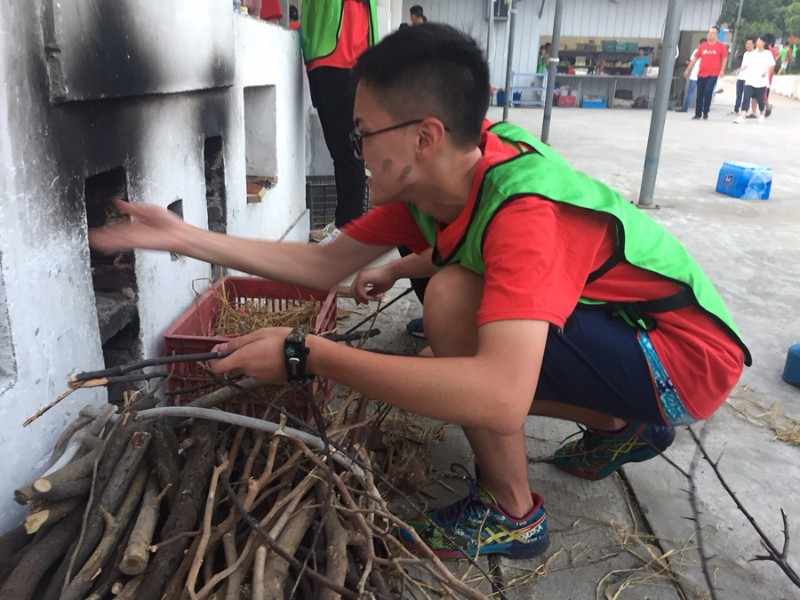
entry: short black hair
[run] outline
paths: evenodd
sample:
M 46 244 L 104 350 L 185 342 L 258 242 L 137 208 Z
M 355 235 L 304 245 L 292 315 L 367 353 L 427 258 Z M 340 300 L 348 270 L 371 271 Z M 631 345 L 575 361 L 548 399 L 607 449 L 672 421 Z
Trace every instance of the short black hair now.
M 424 14 L 423 7 L 419 5 L 413 5 L 409 10 L 410 14 L 414 16 L 420 17 L 424 17 Z
M 290 5 L 289 8 L 289 18 L 290 20 L 295 21 L 299 20 L 299 15 L 297 7 L 294 5 Z
M 381 42 L 362 53 L 353 70 L 354 85 L 364 86 L 377 96 L 391 114 L 400 120 L 409 120 L 429 116 L 435 116 L 448 128 L 452 141 L 461 148 L 479 144 L 482 126 L 489 104 L 489 67 L 477 42 L 467 34 L 451 26 L 433 22 L 425 27 L 403 28 L 385 37 Z
M 717 25 L 713 25 L 709 28 L 711 29 L 715 29 L 718 34 L 720 31 L 720 27 Z
M 765 33 L 760 36 L 761 38 L 765 43 L 768 48 L 774 46 L 775 42 L 775 36 L 771 33 Z

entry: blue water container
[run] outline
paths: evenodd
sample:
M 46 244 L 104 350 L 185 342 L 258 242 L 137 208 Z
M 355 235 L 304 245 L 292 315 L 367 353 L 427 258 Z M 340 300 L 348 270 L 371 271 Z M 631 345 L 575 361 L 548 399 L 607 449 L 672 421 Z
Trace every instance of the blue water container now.
M 514 107 L 518 107 L 521 105 L 522 93 L 521 91 L 513 91 L 512 94 L 512 103 Z
M 786 382 L 798 387 L 800 387 L 800 343 L 791 346 L 789 349 L 782 377 Z
M 772 168 L 751 163 L 737 162 L 724 162 L 719 172 L 716 188 L 716 192 L 740 199 L 754 199 L 767 200 L 770 195 L 772 180 Z
M 505 92 L 503 89 L 499 89 L 496 93 L 496 105 L 499 106 L 504 106 L 506 99 Z

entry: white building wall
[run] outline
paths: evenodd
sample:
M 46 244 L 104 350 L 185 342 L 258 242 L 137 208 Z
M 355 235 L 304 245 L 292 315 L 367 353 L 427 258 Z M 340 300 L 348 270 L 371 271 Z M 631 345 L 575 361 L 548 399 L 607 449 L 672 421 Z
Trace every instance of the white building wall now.
M 95 14 L 91 30 L 65 27 L 56 38 L 63 59 L 61 72 L 47 65 L 45 44 L 54 9 L 81 11 L 92 2 L 45 0 L 39 3 L 1 3 L 0 16 L 4 31 L 0 39 L 0 422 L 0 445 L 4 457 L 0 469 L 4 492 L 0 497 L 0 533 L 19 522 L 24 509 L 12 503 L 12 491 L 42 473 L 58 435 L 84 405 L 105 401 L 105 390 L 75 392 L 26 428 L 24 420 L 65 391 L 68 378 L 77 372 L 104 368 L 90 267 L 84 189 L 86 178 L 116 168 L 124 168 L 129 200 L 166 205 L 181 200 L 184 220 L 201 227 L 207 227 L 204 144 L 208 137 L 222 137 L 228 232 L 271 239 L 307 237 L 308 221 L 304 199 L 307 134 L 302 88 L 304 76 L 296 34 L 248 17 L 234 15 L 227 2 L 184 0 L 166 10 L 161 0 L 130 0 L 113 3 L 115 17 Z M 136 252 L 140 354 L 145 357 L 161 354 L 163 332 L 193 300 L 192 280 L 211 276 L 208 264 L 162 253 Z M 245 139 L 273 131 L 266 154 L 278 183 L 259 204 L 246 204 Z M 123 64 L 90 77 L 74 67 L 87 57 L 102 63 L 107 45 L 93 46 L 109 21 L 125 30 L 113 46 Z M 257 116 L 245 123 L 244 88 L 263 90 L 268 101 L 249 110 Z M 160 67 L 175 43 L 184 49 L 180 71 Z M 169 48 L 159 48 L 157 40 L 168 34 Z
M 669 3 L 665 0 L 564 0 L 561 36 L 589 36 L 595 39 L 640 38 L 662 38 Z M 515 23 L 513 70 L 520 72 L 535 72 L 540 38 L 552 36 L 556 0 L 545 0 L 541 18 L 539 14 L 541 0 L 516 1 L 517 17 Z M 447 23 L 465 31 L 477 39 L 485 49 L 488 39 L 487 0 L 403 0 L 403 18 L 395 23 L 395 27 L 403 20 L 408 21 L 408 9 L 415 4 L 420 4 L 429 20 Z M 706 31 L 710 25 L 715 24 L 722 9 L 722 0 L 686 0 L 680 27 L 682 31 Z M 503 87 L 505 82 L 507 35 L 507 21 L 496 21 L 492 45 L 488 52 L 493 86 Z

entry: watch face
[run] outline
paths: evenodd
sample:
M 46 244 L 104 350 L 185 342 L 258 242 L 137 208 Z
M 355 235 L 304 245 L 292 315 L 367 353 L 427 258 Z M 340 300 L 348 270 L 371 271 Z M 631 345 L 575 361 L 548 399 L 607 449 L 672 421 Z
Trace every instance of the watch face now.
M 293 357 L 297 356 L 297 348 L 293 345 L 287 345 L 285 349 L 286 355 L 289 357 Z

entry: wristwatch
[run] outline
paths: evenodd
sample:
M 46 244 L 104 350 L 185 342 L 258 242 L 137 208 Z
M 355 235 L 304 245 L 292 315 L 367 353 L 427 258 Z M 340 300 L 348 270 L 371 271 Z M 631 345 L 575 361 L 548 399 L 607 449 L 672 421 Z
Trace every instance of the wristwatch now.
M 299 327 L 295 327 L 285 339 L 284 344 L 284 359 L 287 376 L 287 380 L 291 382 L 305 381 L 310 377 L 306 372 L 306 362 L 309 351 L 305 344 L 305 330 Z

